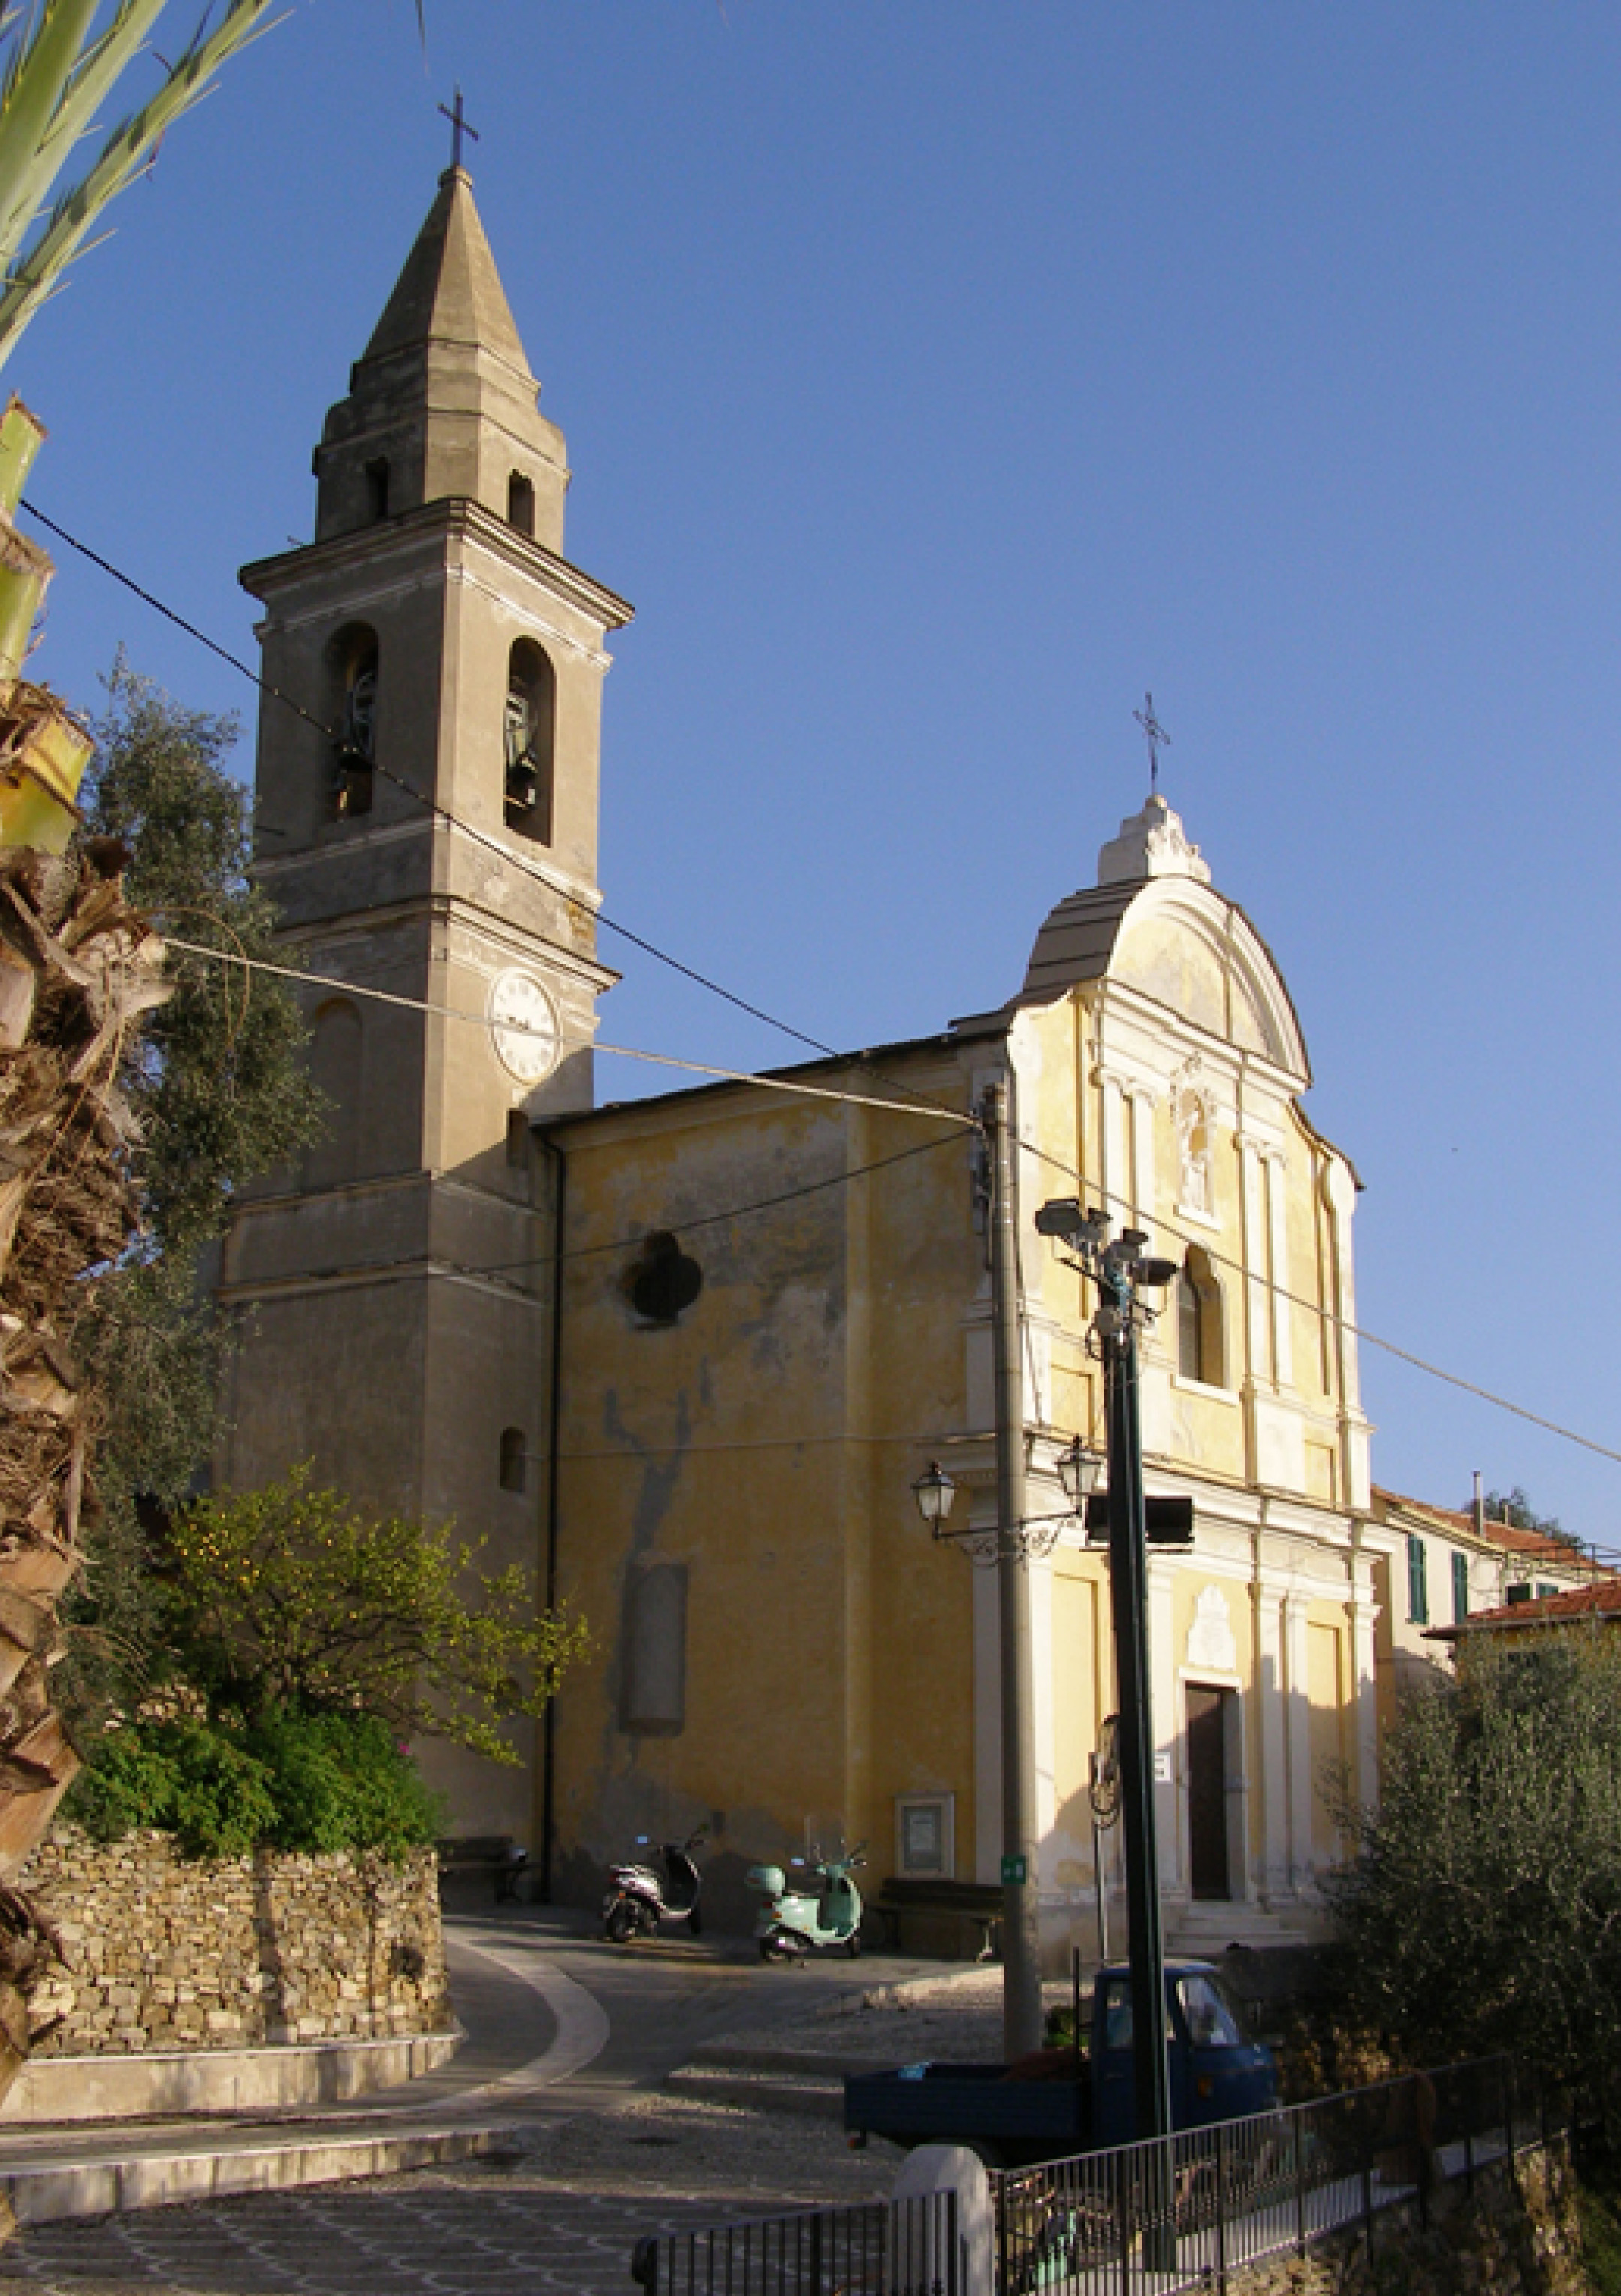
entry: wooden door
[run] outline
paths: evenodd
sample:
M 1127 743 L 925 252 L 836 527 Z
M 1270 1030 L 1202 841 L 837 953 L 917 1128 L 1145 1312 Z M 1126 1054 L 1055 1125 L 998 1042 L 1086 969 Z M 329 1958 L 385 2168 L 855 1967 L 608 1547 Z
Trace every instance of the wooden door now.
M 1227 1710 L 1233 1692 L 1191 1684 L 1187 1690 L 1187 1755 L 1189 1786 L 1190 1879 L 1193 1899 L 1223 1901 L 1230 1898 L 1227 1822 L 1226 1765 Z

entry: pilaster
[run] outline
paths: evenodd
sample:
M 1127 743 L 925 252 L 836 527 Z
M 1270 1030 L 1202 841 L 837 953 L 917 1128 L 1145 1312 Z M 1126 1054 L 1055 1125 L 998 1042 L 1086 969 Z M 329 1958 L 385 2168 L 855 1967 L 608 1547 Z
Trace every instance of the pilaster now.
M 1312 1868 L 1312 1798 L 1307 1615 L 1306 1598 L 1292 1593 L 1283 1598 L 1283 1621 L 1288 1762 L 1288 1861 L 1291 1893 L 1298 1896 L 1307 1884 Z

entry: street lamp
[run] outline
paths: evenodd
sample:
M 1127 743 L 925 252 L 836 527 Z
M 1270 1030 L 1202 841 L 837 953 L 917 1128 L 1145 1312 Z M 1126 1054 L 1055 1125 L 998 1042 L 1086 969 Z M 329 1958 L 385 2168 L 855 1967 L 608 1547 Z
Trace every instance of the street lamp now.
M 936 1538 L 941 1535 L 941 1527 L 950 1513 L 956 1496 L 956 1486 L 936 1459 L 910 1485 L 921 1516 Z
M 1084 1513 L 1087 1502 L 1098 1487 L 1105 1464 L 1102 1456 L 1087 1444 L 1077 1434 L 1058 1456 L 1056 1466 L 1060 1485 L 1073 1510 L 1077 1513 Z

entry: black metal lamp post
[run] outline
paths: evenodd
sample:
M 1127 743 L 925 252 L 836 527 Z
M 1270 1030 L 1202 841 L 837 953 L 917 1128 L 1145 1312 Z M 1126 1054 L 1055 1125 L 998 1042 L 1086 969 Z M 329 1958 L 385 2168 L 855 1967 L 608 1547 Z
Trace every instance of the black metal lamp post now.
M 1137 1296 L 1143 1287 L 1162 1288 L 1178 1274 L 1174 1262 L 1142 1257 L 1146 1236 L 1132 1229 L 1107 1242 L 1109 1223 L 1101 1212 L 1083 1213 L 1078 1199 L 1061 1199 L 1043 1205 L 1034 1218 L 1037 1230 L 1065 1243 L 1099 1289 L 1099 1306 L 1093 1327 L 1104 1365 L 1107 1410 L 1109 1554 L 1119 1710 L 1119 1751 L 1135 2061 L 1136 2135 L 1140 2140 L 1170 2134 L 1171 2109 L 1154 1790 L 1148 1625 L 1147 1548 L 1139 1408 L 1137 1332 L 1145 1314 Z

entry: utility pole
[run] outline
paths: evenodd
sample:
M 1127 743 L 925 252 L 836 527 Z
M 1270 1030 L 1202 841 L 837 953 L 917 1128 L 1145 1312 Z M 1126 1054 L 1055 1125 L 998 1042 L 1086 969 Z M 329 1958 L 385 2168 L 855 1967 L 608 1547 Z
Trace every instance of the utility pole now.
M 1017 1240 L 1017 1197 L 1008 1084 L 1000 1080 L 986 1087 L 982 1105 L 991 1183 L 990 1217 L 997 1503 L 997 1568 L 1001 1722 L 1004 2048 L 1008 2062 L 1040 2048 L 1042 2034 L 1028 1539 L 1025 1535 L 1025 1447 Z

